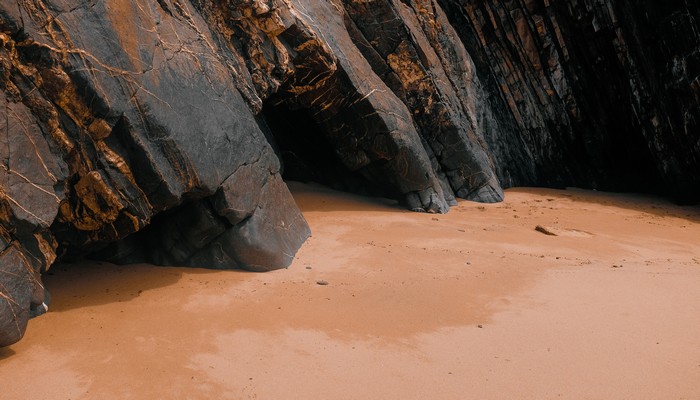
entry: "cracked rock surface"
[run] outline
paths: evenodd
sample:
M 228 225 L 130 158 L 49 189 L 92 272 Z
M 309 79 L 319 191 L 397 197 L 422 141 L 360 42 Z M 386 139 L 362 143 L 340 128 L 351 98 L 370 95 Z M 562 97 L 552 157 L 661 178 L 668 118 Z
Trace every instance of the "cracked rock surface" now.
M 460 198 L 483 202 L 501 202 L 504 188 L 519 185 L 578 186 L 598 189 L 661 192 L 684 202 L 696 202 L 700 196 L 700 25 L 700 7 L 694 1 L 566 0 L 478 0 L 19 0 L 0 3 L 0 260 L 0 347 L 20 340 L 30 317 L 46 312 L 49 301 L 40 277 L 55 261 L 90 256 L 118 263 L 141 262 L 261 271 L 287 267 L 310 232 L 282 179 L 314 180 L 347 191 L 393 197 L 410 210 L 443 213 Z

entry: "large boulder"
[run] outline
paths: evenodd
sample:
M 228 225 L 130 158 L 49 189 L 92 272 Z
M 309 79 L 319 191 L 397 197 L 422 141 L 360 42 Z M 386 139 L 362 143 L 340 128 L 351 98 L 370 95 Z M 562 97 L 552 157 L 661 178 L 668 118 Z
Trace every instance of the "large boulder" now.
M 236 59 L 219 46 L 203 19 L 189 3 L 146 1 L 87 2 L 41 1 L 0 6 L 0 76 L 4 146 L 0 146 L 3 162 L 0 225 L 0 346 L 19 340 L 32 309 L 45 309 L 40 274 L 58 258 L 78 257 L 93 253 L 118 262 L 139 261 L 218 268 L 244 268 L 266 270 L 287 267 L 296 251 L 310 233 L 280 176 L 280 163 L 260 127 L 254 112 L 237 87 L 242 69 L 234 63 Z M 143 231 L 152 233 L 148 253 L 130 235 Z M 212 250 L 224 247 L 230 257 L 216 257 Z M 245 212 L 240 218 L 232 218 L 230 209 Z

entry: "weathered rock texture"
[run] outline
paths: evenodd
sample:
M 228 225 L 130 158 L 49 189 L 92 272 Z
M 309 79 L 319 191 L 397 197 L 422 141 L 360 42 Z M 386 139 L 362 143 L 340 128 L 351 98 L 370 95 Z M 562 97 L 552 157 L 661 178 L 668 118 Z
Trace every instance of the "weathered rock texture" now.
M 279 175 L 280 165 L 255 116 L 255 111 L 239 90 L 245 69 L 222 47 L 192 5 L 179 2 L 133 1 L 75 2 L 22 1 L 0 8 L 2 99 L 0 119 L 4 126 L 2 150 L 3 162 L 0 271 L 0 346 L 20 339 L 30 312 L 43 309 L 44 293 L 39 276 L 56 258 L 78 256 L 93 252 L 116 262 L 140 261 L 219 268 L 273 269 L 287 266 L 310 231 Z M 150 234 L 130 236 L 140 231 Z
M 504 187 L 519 185 L 578 186 L 615 190 L 658 191 L 691 203 L 700 197 L 700 24 L 700 6 L 692 1 L 564 0 L 322 0 L 19 0 L 0 3 L 0 110 L 2 170 L 0 185 L 0 346 L 20 340 L 30 316 L 44 313 L 47 301 L 40 275 L 57 260 L 88 255 L 120 263 L 140 262 L 263 271 L 287 266 L 310 232 L 280 177 L 314 180 L 346 190 L 395 197 L 412 210 L 445 213 L 457 197 L 485 202 L 501 201 Z
M 490 145 L 499 166 L 500 159 L 509 160 L 510 168 L 498 174 L 500 178 L 511 177 L 514 184 L 531 183 L 543 185 L 575 185 L 611 190 L 661 191 L 683 202 L 697 202 L 700 192 L 700 138 L 698 123 L 700 116 L 700 3 L 693 1 L 631 1 L 625 0 L 506 1 L 440 0 L 476 66 L 477 74 L 488 92 L 498 96 L 496 107 L 504 129 L 516 132 L 528 149 L 526 159 L 507 145 Z M 521 175 L 519 169 L 534 173 L 534 177 Z

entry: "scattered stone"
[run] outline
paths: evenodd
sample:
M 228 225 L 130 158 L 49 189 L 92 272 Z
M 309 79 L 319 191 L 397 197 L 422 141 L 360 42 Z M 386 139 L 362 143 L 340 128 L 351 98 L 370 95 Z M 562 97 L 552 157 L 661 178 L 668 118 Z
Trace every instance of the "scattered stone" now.
M 318 286 L 319 285 L 324 286 L 329 285 L 329 282 L 325 280 L 320 280 L 316 282 Z

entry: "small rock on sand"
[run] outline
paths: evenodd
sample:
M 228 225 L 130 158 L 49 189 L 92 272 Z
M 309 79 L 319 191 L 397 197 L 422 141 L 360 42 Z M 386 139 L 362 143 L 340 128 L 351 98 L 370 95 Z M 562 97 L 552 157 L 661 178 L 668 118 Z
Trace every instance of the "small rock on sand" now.
M 324 286 L 326 285 L 329 285 L 329 282 L 325 280 L 320 280 L 316 282 L 318 283 L 316 284 Z
M 594 236 L 592 233 L 576 229 L 560 228 L 547 226 L 537 225 L 535 230 L 546 235 L 553 236 L 561 236 L 572 237 L 585 238 Z
M 537 225 L 535 229 L 537 231 L 542 233 L 546 235 L 554 236 L 558 236 L 551 228 L 539 225 Z

